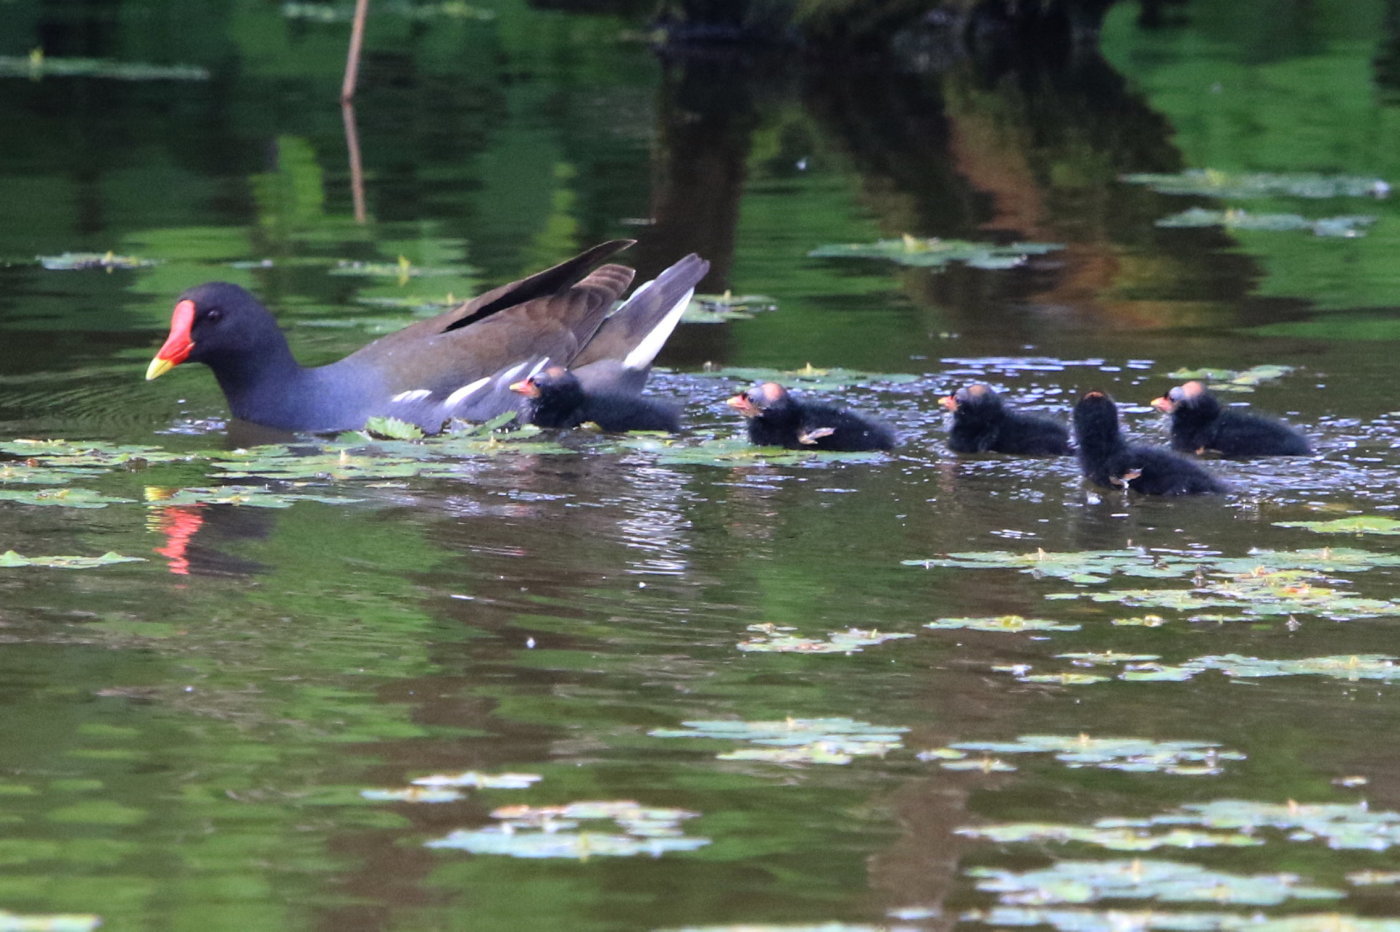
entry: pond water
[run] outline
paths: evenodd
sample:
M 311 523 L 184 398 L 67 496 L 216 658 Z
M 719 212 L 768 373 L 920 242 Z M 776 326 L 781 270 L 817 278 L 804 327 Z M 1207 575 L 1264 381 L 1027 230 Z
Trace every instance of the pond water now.
M 709 928 L 1400 929 L 1400 677 L 1395 354 L 1400 348 L 1400 211 L 1383 183 L 1400 179 L 1395 17 L 1383 0 L 1174 4 L 1154 23 L 1134 4 L 1114 7 L 1096 50 L 1051 67 L 962 60 L 816 63 L 774 52 L 657 54 L 640 39 L 640 20 L 536 10 L 514 1 L 385 7 L 372 18 L 354 126 L 365 179 L 358 204 L 338 94 L 347 26 L 332 7 L 235 2 L 60 5 L 0 4 L 0 195 L 0 552 L 1 760 L 0 928 L 630 930 Z M 180 290 L 211 278 L 243 283 L 274 307 L 303 361 L 330 361 L 448 296 L 473 294 L 618 235 L 640 241 L 627 255 L 646 276 L 693 250 L 714 263 L 703 291 L 746 296 L 737 319 L 682 325 L 664 352 L 651 390 L 685 403 L 688 430 L 676 440 L 516 434 L 401 442 L 307 437 L 268 446 L 230 422 L 213 378 L 198 365 L 142 382 Z M 1202 368 L 1231 385 L 1226 397 L 1287 418 L 1315 441 L 1313 458 L 1208 462 L 1232 494 L 1157 501 L 1086 488 L 1073 461 L 952 455 L 938 397 L 971 380 L 991 382 L 1028 410 L 1061 418 L 1087 388 L 1113 393 L 1135 438 L 1166 439 L 1150 399 Z M 724 397 L 765 371 L 896 425 L 902 445 L 891 455 L 769 457 L 749 451 Z M 1004 268 L 808 256 L 818 247 L 905 237 L 1055 246 Z M 1122 176 L 1193 172 L 1186 195 Z

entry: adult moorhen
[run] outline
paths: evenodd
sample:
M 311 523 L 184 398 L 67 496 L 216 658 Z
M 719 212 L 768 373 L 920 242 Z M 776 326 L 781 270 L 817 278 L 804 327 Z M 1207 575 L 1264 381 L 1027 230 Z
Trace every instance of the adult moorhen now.
M 1076 405 L 1073 412 L 1074 431 L 1081 471 L 1089 479 L 1100 486 L 1125 487 L 1147 495 L 1173 495 L 1219 493 L 1229 490 L 1193 462 L 1164 449 L 1126 442 L 1121 433 L 1116 405 L 1110 397 L 1099 391 L 1089 391 Z
M 974 383 L 958 389 L 954 394 L 940 398 L 940 404 L 953 413 L 953 420 L 948 439 L 948 447 L 956 453 L 996 452 L 1009 454 L 1051 456 L 1068 455 L 1070 451 L 1068 430 L 1061 424 L 1048 418 L 1018 413 L 1007 408 L 998 393 L 983 383 Z
M 729 398 L 726 402 L 748 418 L 748 435 L 751 442 L 763 446 L 780 446 L 792 449 L 809 448 L 830 451 L 864 451 L 893 449 L 896 441 L 893 431 L 886 426 L 830 404 L 796 399 L 782 386 L 774 382 L 765 382 Z
M 643 430 L 675 432 L 681 430 L 677 409 L 664 402 L 633 394 L 625 390 L 627 384 L 614 382 L 612 387 L 590 391 L 574 373 L 560 366 L 548 367 L 508 387 L 528 398 L 525 414 L 527 421 L 541 427 L 570 429 L 590 422 L 607 432 Z
M 517 407 L 518 400 L 508 386 L 528 370 L 541 368 L 546 362 L 570 366 L 604 384 L 629 386 L 644 383 L 650 364 L 673 329 L 710 264 L 692 253 L 637 289 L 615 312 L 612 307 L 636 274 L 626 266 L 599 263 L 633 243 L 629 239 L 602 243 L 556 266 L 488 292 L 442 314 L 383 337 L 336 362 L 316 368 L 298 365 L 272 315 L 245 289 L 228 283 L 208 283 L 186 291 L 175 304 L 169 336 L 151 363 L 146 378 L 153 379 L 186 360 L 203 362 L 212 369 L 235 417 L 277 429 L 320 432 L 361 428 L 370 417 L 385 416 L 413 423 L 430 432 L 440 431 L 450 419 L 483 420 Z
M 1275 456 L 1299 456 L 1312 454 L 1309 443 L 1298 431 L 1278 421 L 1260 415 L 1223 407 L 1201 381 L 1189 381 L 1150 402 L 1152 406 L 1170 416 L 1171 445 L 1178 450 L 1199 454 L 1211 450 L 1227 457 Z

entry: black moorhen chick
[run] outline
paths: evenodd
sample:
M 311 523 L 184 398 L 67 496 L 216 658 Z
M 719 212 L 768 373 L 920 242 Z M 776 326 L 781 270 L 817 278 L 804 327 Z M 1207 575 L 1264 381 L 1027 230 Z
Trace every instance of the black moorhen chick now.
M 589 391 L 576 375 L 560 366 L 549 366 L 541 371 L 510 385 L 509 389 L 527 396 L 526 419 L 537 426 L 552 428 L 572 428 L 591 422 L 606 432 L 622 432 L 640 430 L 676 432 L 680 430 L 679 414 L 674 407 L 666 403 L 617 390 Z
M 1227 488 L 1192 461 L 1164 449 L 1125 442 L 1121 432 L 1116 405 L 1110 397 L 1099 391 L 1089 391 L 1076 405 L 1073 412 L 1074 431 L 1081 471 L 1089 479 L 1100 486 L 1125 487 L 1146 495 L 1182 495 L 1226 492 Z
M 206 283 L 184 293 L 175 305 L 169 336 L 147 370 L 151 380 L 184 361 L 202 361 L 212 369 L 236 418 L 274 428 L 320 432 L 361 428 L 371 416 L 393 417 L 436 433 L 452 418 L 481 421 L 517 407 L 518 400 L 508 387 L 542 358 L 573 368 L 582 380 L 594 368 L 606 371 L 604 382 L 640 386 L 652 361 L 674 328 L 709 264 L 692 253 L 635 290 L 615 312 L 612 307 L 636 274 L 626 266 L 599 263 L 633 243 L 629 239 L 606 242 L 552 268 L 495 289 L 446 312 L 383 337 L 336 362 L 313 368 L 299 366 L 271 314 L 245 289 L 228 283 Z
M 1197 454 L 1212 450 L 1228 457 L 1277 456 L 1299 456 L 1312 454 L 1309 443 L 1298 431 L 1278 421 L 1260 415 L 1222 407 L 1216 397 L 1199 381 L 1189 381 L 1150 402 L 1153 407 L 1171 416 L 1171 444 L 1174 449 Z
M 751 442 L 763 446 L 780 446 L 792 449 L 807 448 L 830 451 L 867 451 L 892 449 L 896 441 L 893 431 L 884 425 L 833 405 L 794 398 L 783 386 L 773 382 L 766 382 L 728 398 L 727 403 L 748 418 L 748 435 Z
M 940 404 L 953 413 L 953 420 L 948 439 L 948 448 L 958 453 L 998 452 L 1008 454 L 1051 456 L 1067 455 L 1071 453 L 1068 430 L 1061 424 L 1048 418 L 1018 413 L 1007 408 L 999 395 L 986 384 L 975 383 L 960 388 L 954 394 L 940 398 Z

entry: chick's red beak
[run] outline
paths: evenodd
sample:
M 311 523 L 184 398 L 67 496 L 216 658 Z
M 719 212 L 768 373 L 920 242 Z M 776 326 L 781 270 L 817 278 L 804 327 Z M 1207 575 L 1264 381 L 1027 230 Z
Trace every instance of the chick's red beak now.
M 508 387 L 511 391 L 533 398 L 538 397 L 540 393 L 538 388 L 531 377 L 510 384 Z
M 1169 414 L 1174 412 L 1175 404 L 1169 397 L 1164 395 L 1153 399 L 1149 404 L 1160 412 Z
M 944 396 L 938 401 L 940 405 L 949 411 L 956 411 L 958 407 L 957 399 L 952 395 Z
M 191 332 L 195 316 L 195 303 L 188 299 L 177 302 L 172 315 L 171 327 L 167 339 L 149 365 L 146 380 L 152 380 L 164 374 L 187 359 L 195 345 L 191 336 Z
M 727 399 L 726 404 L 734 408 L 745 417 L 756 417 L 761 412 L 749 399 L 746 394 L 741 392 Z

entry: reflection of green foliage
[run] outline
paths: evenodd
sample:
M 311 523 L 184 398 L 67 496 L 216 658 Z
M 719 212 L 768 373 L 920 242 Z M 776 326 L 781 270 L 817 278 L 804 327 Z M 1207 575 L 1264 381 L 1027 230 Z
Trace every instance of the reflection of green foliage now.
M 1037 905 L 1067 903 L 1093 903 L 1108 899 L 1144 899 L 1165 902 L 1210 902 L 1259 906 L 1274 905 L 1296 899 L 1341 899 L 1342 891 L 1302 885 L 1294 874 L 1240 875 L 1172 861 L 1135 859 L 1123 861 L 1060 861 L 1052 867 L 1021 872 L 991 868 L 972 868 L 967 873 L 977 879 L 977 889 L 996 893 L 1003 903 L 1014 905 Z
M 866 258 L 881 259 L 913 267 L 939 267 L 954 263 L 961 263 L 975 268 L 993 270 L 1014 268 L 1025 263 L 1031 255 L 1038 255 L 1062 249 L 1063 245 L 1055 244 L 1019 242 L 1001 246 L 993 244 L 935 238 L 923 239 L 906 236 L 896 240 L 888 239 L 869 244 L 826 245 L 812 250 L 807 255 L 816 258 Z

